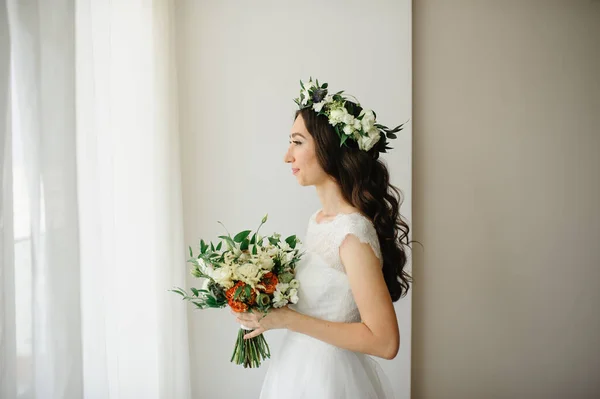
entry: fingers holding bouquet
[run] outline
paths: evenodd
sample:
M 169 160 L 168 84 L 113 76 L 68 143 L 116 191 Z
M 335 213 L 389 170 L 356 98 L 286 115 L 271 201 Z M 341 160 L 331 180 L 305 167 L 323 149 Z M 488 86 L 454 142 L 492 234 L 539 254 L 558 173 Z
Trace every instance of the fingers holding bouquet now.
M 258 310 L 251 310 L 241 313 L 231 310 L 231 313 L 236 317 L 236 321 L 240 324 L 242 329 L 252 330 L 245 334 L 243 338 L 246 339 L 254 338 L 263 333 L 270 330 L 285 328 L 286 312 L 290 310 L 286 306 L 282 308 L 273 308 L 266 312 L 262 312 Z

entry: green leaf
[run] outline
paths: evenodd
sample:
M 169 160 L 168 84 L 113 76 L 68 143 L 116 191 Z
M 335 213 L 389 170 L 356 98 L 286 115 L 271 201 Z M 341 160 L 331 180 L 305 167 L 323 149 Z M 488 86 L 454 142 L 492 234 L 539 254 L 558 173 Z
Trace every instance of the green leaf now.
M 201 249 L 201 253 L 204 254 L 208 248 L 208 245 L 203 241 L 205 240 L 201 240 L 200 245 Z
M 296 236 L 294 235 L 287 237 L 285 241 L 289 244 L 291 248 L 295 248 L 296 244 Z
M 211 242 L 210 244 L 211 252 L 214 252 L 215 250 L 213 243 Z
M 219 243 L 216 248 L 216 251 L 220 251 L 220 250 L 222 246 L 222 242 L 219 242 Z
M 224 240 L 228 244 L 230 248 L 234 248 L 235 246 L 235 242 L 230 238 L 232 237 L 226 236 L 218 236 L 218 238 L 220 238 Z
M 328 83 L 324 83 L 321 87 L 325 89 L 326 88 L 328 87 Z
M 271 244 L 274 245 L 278 245 L 279 241 L 280 240 L 270 237 L 268 239 Z
M 349 136 L 345 134 L 342 134 L 340 145 L 340 147 L 344 145 L 344 144 L 348 138 Z
M 186 295 L 184 291 L 181 290 L 183 289 L 178 288 L 177 289 L 173 289 L 169 290 L 180 295 L 183 297 L 187 296 Z
M 241 242 L 240 246 L 240 250 L 244 251 L 248 249 L 249 245 L 249 241 L 248 239 L 245 239 Z
M 254 245 L 252 250 L 252 254 L 255 255 L 257 255 L 257 245 Z
M 246 230 L 239 233 L 235 236 L 233 240 L 238 243 L 240 243 L 245 239 L 246 239 L 251 232 L 251 230 Z
M 189 251 L 190 257 L 194 258 L 193 257 L 193 251 L 191 246 L 189 246 Z
M 191 290 L 195 296 L 198 296 L 198 290 L 196 288 L 192 287 Z
M 237 301 L 243 290 L 243 288 L 242 287 L 238 287 L 235 292 L 234 295 L 233 299 Z

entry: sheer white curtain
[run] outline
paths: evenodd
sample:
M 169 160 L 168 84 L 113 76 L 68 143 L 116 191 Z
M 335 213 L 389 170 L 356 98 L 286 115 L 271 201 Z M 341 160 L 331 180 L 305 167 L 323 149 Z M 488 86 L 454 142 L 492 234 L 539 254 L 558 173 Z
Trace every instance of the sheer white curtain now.
M 185 276 L 178 138 L 173 18 L 172 1 L 122 1 L 116 2 L 77 0 L 77 126 L 82 258 L 82 292 L 84 339 L 84 375 L 86 398 L 138 398 L 184 398 L 189 396 L 189 365 L 185 306 L 166 290 L 174 285 L 184 284 Z
M 4 397 L 35 398 L 189 398 L 190 390 L 186 309 L 168 289 L 175 285 L 184 285 L 186 271 L 184 257 L 173 35 L 172 0 L 106 2 L 102 0 L 8 1 L 6 13 L 9 29 L 10 53 L 10 80 L 7 66 L 0 65 L 0 112 L 12 118 L 0 119 L 2 160 L 1 232 L 0 305 L 0 394 Z M 10 219 L 12 212 L 25 206 L 27 223 L 30 260 L 19 265 L 12 258 L 15 242 Z M 20 180 L 24 183 L 26 195 L 18 197 Z M 11 98 L 2 84 L 11 81 Z M 15 148 L 14 157 L 9 157 L 11 144 Z M 10 104 L 12 113 L 3 112 Z
M 28 324 L 17 324 L 17 370 L 21 369 L 18 393 L 23 397 L 33 397 L 34 393 L 48 397 L 74 397 L 82 391 L 81 369 L 82 365 L 80 324 L 80 279 L 75 148 L 74 19 L 74 9 L 68 1 L 47 2 L 21 1 L 8 1 L 8 11 L 11 45 L 11 78 L 12 132 L 17 136 L 14 141 L 23 144 L 14 154 L 16 176 L 24 178 L 23 184 L 28 195 L 30 270 L 30 287 L 15 285 L 16 320 L 31 319 Z M 15 276 L 20 279 L 25 270 L 15 268 Z M 14 205 L 22 206 L 20 197 Z
M 14 254 L 12 169 L 12 145 L 10 125 L 10 97 L 9 93 L 10 69 L 10 46 L 7 8 L 0 2 L 0 145 L 0 288 L 0 398 L 11 398 L 16 397 L 16 344 L 15 301 Z

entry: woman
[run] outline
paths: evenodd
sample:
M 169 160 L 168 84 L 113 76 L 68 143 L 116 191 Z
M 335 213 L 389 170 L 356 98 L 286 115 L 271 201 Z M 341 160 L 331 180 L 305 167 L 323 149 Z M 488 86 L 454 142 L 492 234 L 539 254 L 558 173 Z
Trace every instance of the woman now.
M 283 161 L 290 164 L 298 182 L 304 186 L 315 185 L 322 207 L 310 217 L 305 243 L 305 254 L 297 268 L 297 278 L 300 283 L 298 304 L 273 310 L 264 317 L 257 313 L 234 313 L 239 323 L 255 329 L 244 338 L 250 338 L 272 329 L 289 329 L 284 342 L 271 361 L 261 392 L 260 399 L 283 398 L 391 398 L 393 393 L 379 366 L 369 355 L 393 360 L 399 350 L 399 330 L 393 303 L 406 294 L 411 278 L 404 269 L 406 262 L 405 248 L 408 244 L 408 227 L 399 214 L 400 192 L 390 184 L 387 168 L 378 159 L 379 153 L 388 150 L 386 138 L 394 138 L 401 126 L 391 130 L 375 122 L 375 114 L 339 93 L 334 95 L 327 94 L 327 85 L 311 81 L 302 84 L 301 96 L 295 100 L 299 106 L 290 135 L 291 141 Z

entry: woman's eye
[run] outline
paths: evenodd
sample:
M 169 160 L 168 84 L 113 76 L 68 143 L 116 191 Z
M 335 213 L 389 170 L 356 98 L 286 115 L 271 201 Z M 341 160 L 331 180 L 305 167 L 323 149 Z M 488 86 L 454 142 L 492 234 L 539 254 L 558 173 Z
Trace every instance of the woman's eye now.
M 299 145 L 302 143 L 299 141 L 292 141 L 289 143 L 294 143 L 295 145 Z

